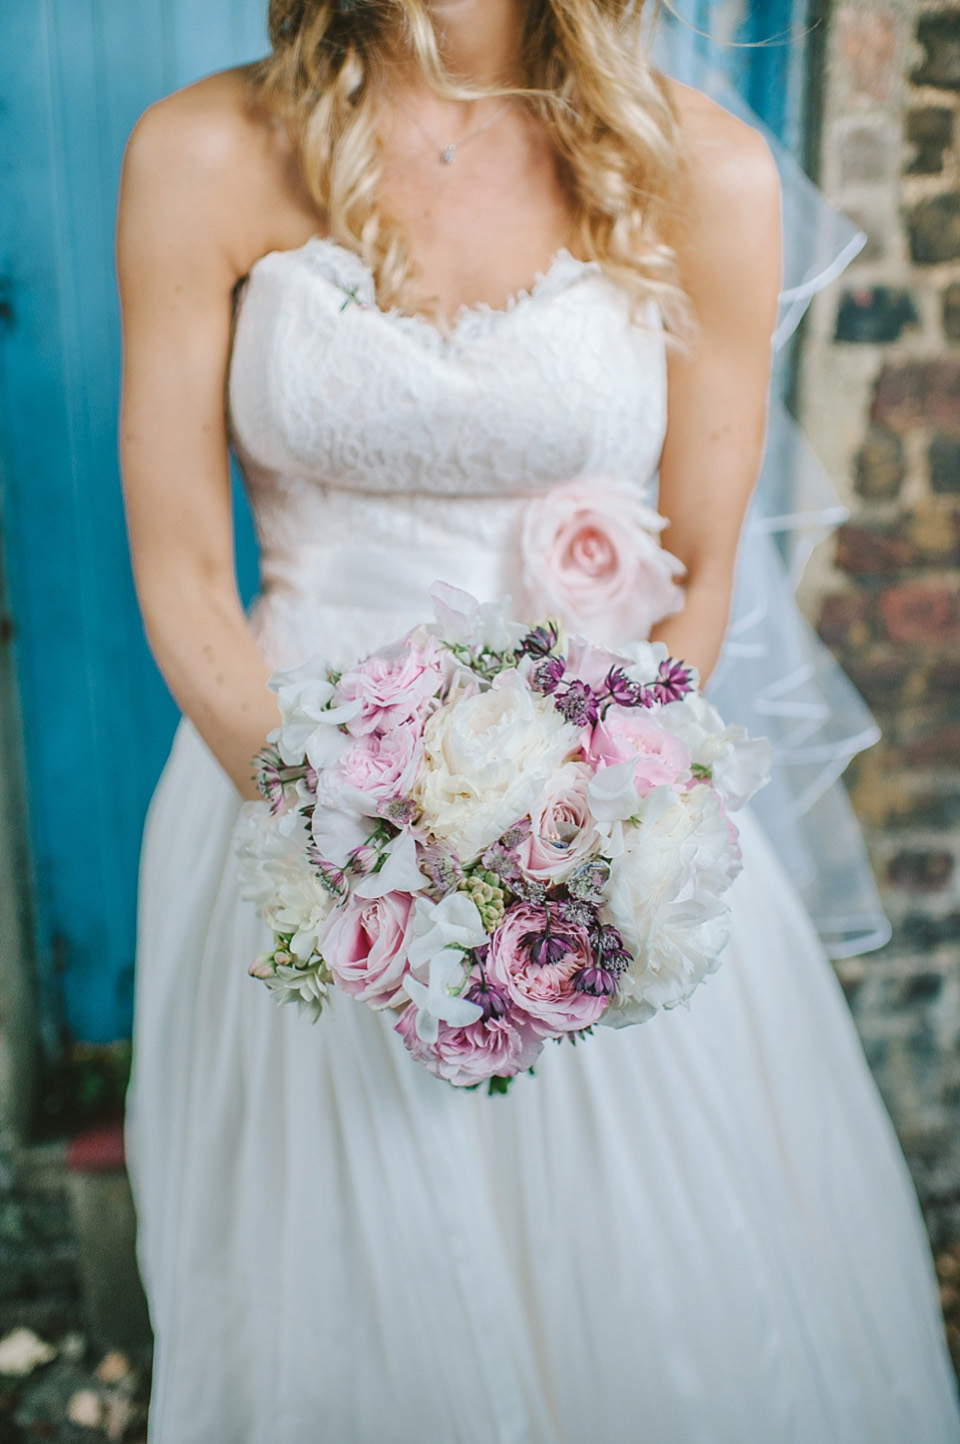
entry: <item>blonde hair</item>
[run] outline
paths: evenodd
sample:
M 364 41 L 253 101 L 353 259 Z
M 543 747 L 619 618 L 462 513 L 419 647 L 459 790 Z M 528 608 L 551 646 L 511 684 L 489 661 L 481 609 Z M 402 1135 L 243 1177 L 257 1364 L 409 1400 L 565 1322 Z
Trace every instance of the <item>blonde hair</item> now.
M 517 94 L 544 119 L 561 161 L 582 257 L 599 263 L 638 305 L 651 298 L 657 302 L 668 329 L 682 334 L 687 329 L 688 307 L 677 277 L 674 253 L 664 240 L 665 227 L 674 211 L 679 163 L 677 124 L 664 82 L 648 61 L 643 20 L 644 0 L 523 0 L 524 32 L 521 62 L 528 84 L 479 92 L 459 85 L 446 73 L 425 0 L 270 0 L 268 24 L 272 53 L 256 67 L 255 78 L 266 101 L 289 122 L 298 149 L 306 184 L 335 241 L 361 256 L 374 272 L 380 304 L 401 305 L 415 274 L 401 226 L 378 209 L 376 201 L 382 161 L 377 131 L 377 95 L 400 36 L 429 84 L 441 94 L 458 97 Z

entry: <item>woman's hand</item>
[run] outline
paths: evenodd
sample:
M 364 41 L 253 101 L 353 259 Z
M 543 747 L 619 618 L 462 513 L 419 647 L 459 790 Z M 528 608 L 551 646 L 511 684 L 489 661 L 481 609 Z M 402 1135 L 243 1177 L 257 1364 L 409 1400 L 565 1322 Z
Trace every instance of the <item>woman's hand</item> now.
M 670 520 L 662 542 L 688 567 L 684 611 L 657 626 L 652 633 L 675 655 L 696 664 L 704 683 L 717 662 L 729 615 L 738 539 L 762 458 L 781 267 L 780 186 L 775 164 L 761 135 L 694 90 L 673 83 L 687 163 L 684 204 L 672 242 L 678 254 L 682 283 L 693 304 L 697 330 L 688 354 L 672 353 L 668 362 L 668 427 L 661 460 L 658 510 Z

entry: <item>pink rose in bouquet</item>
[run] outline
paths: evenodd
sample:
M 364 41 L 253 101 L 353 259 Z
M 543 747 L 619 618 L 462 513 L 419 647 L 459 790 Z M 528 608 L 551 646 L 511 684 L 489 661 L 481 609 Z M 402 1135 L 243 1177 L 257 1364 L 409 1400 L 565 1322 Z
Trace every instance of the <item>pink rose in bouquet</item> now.
M 370 804 L 367 810 L 374 814 L 379 804 L 386 800 L 409 795 L 418 775 L 421 751 L 419 727 L 415 719 L 409 718 L 403 725 L 382 734 L 371 732 L 352 739 L 349 747 L 330 769 L 322 790 L 324 795 L 332 799 L 340 788 L 350 789 Z
M 457 1086 L 474 1087 L 495 1077 L 505 1078 L 530 1069 L 542 1050 L 543 1040 L 526 1018 L 513 1014 L 506 1016 L 490 1016 L 457 1029 L 441 1022 L 436 1043 L 426 1044 L 416 1034 L 416 1009 L 411 1005 L 402 1014 L 396 1029 L 414 1059 L 422 1063 L 431 1073 Z
M 674 785 L 683 774 L 688 775 L 692 759 L 690 749 L 681 739 L 666 732 L 652 714 L 643 709 L 628 709 L 613 705 L 594 726 L 585 749 L 594 765 L 611 766 L 635 759 L 635 783 L 641 797 L 660 785 Z
M 659 533 L 668 523 L 642 502 L 631 484 L 596 477 L 556 485 L 527 504 L 521 540 L 524 584 L 535 609 L 558 616 L 566 626 L 600 634 L 613 644 L 648 636 L 653 624 L 681 610 L 685 596 L 675 580 L 684 574 L 683 564 L 660 546 Z
M 587 790 L 594 769 L 585 763 L 572 762 L 561 766 L 552 776 L 530 814 L 530 830 L 516 849 L 518 863 L 527 876 L 545 882 L 562 882 L 573 869 L 596 851 L 601 841 L 588 805 Z
M 360 701 L 360 713 L 347 722 L 347 728 L 354 735 L 389 731 L 419 713 L 441 687 L 444 675 L 444 658 L 433 637 L 427 637 L 372 655 L 342 675 L 337 685 L 338 695 L 345 701 Z
M 532 1019 L 535 1027 L 551 1035 L 584 1030 L 597 1023 L 608 1005 L 609 996 L 580 990 L 597 965 L 587 930 L 581 924 L 564 922 L 555 906 L 520 903 L 510 909 L 491 939 L 486 961 L 486 973 L 493 984 L 501 986 L 513 1004 Z
M 338 985 L 350 995 L 374 1008 L 387 1008 L 403 998 L 402 984 L 406 969 L 406 954 L 409 944 L 413 898 L 409 893 L 392 892 L 372 899 L 353 898 L 330 914 L 325 930 L 318 939 L 318 946 Z

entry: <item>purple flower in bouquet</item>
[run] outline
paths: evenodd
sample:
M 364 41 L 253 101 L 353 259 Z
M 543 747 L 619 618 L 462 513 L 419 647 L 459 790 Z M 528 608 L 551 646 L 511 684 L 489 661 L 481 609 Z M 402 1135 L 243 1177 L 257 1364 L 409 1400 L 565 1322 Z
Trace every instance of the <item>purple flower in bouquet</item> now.
M 610 923 L 591 928 L 591 942 L 599 966 L 611 973 L 618 974 L 626 970 L 630 963 L 631 959 L 618 929 Z
M 339 901 L 345 900 L 349 893 L 349 889 L 344 871 L 321 856 L 315 842 L 311 839 L 306 845 L 306 857 L 316 872 L 323 887 Z
M 576 976 L 583 968 L 596 966 L 587 928 L 568 924 L 554 926 L 549 908 L 519 902 L 510 909 L 490 941 L 485 969 L 488 979 L 496 986 L 502 987 L 515 1007 L 531 1017 L 538 1032 L 547 1037 L 582 1030 L 598 1022 L 610 1000 L 577 990 Z
M 656 680 L 651 687 L 657 701 L 663 704 L 679 700 L 693 690 L 692 670 L 682 662 L 669 658 L 661 664 Z
M 574 986 L 578 992 L 592 997 L 603 998 L 612 998 L 616 995 L 617 987 L 617 975 L 600 967 L 589 966 L 583 968 L 574 975 Z
M 400 796 L 383 798 L 377 804 L 377 816 L 398 827 L 407 826 L 415 820 L 418 810 L 417 805 L 413 799 L 409 797 Z
M 285 766 L 278 747 L 270 743 L 253 757 L 254 776 L 259 793 L 269 805 L 271 814 L 278 815 L 290 803 L 290 796 L 297 781 L 306 777 L 309 788 L 311 774 L 315 783 L 316 774 L 309 765 Z
M 483 1009 L 482 1021 L 506 1016 L 510 1007 L 510 999 L 505 990 L 490 983 L 484 974 L 472 981 L 465 995 L 469 1001 L 476 1003 Z
M 420 847 L 418 855 L 419 866 L 431 884 L 431 891 L 434 896 L 441 898 L 459 887 L 464 878 L 464 870 L 455 852 L 443 843 L 433 842 Z
M 545 695 L 553 694 L 564 677 L 566 666 L 562 658 L 551 656 L 537 662 L 530 675 L 531 685 L 534 690 Z
M 597 696 L 589 684 L 579 679 L 575 679 L 565 685 L 562 691 L 556 690 L 553 694 L 554 704 L 563 717 L 573 725 L 580 727 L 590 726 L 597 722 L 599 715 L 599 705 Z
M 650 707 L 656 701 L 652 688 L 642 683 L 630 679 L 622 667 L 610 668 L 605 680 L 606 691 L 613 702 L 623 707 Z
M 559 637 L 559 625 L 554 619 L 548 619 L 548 621 L 531 629 L 522 640 L 517 650 L 517 657 L 526 656 L 536 659 L 543 659 L 548 657 L 556 645 Z

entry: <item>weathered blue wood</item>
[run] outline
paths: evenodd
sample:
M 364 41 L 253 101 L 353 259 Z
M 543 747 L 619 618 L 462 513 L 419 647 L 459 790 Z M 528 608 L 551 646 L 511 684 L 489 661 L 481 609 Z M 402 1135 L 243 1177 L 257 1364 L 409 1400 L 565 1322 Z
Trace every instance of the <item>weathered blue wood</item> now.
M 129 1029 L 137 859 L 145 805 L 167 750 L 176 715 L 143 641 L 129 569 L 116 454 L 120 329 L 113 275 L 113 233 L 116 193 L 123 144 L 138 114 L 154 99 L 208 71 L 252 58 L 264 50 L 262 0 L 81 0 L 7 0 L 0 13 L 0 270 L 14 317 L 0 344 L 0 465 L 4 534 L 27 762 L 38 943 L 48 1036 L 62 1023 L 73 1037 L 95 1042 L 124 1035 Z M 253 590 L 253 538 L 241 504 L 238 525 L 244 592 Z
M 167 750 L 177 715 L 144 644 L 129 568 L 115 447 L 119 380 L 119 323 L 113 275 L 113 232 L 116 190 L 124 142 L 138 114 L 153 100 L 198 76 L 263 52 L 263 0 L 4 0 L 0 7 L 0 275 L 13 320 L 0 337 L 0 499 L 26 748 L 38 945 L 48 1037 L 62 1027 L 74 1038 L 96 1042 L 124 1035 L 129 1029 L 137 864 L 144 809 Z M 739 48 L 717 43 L 718 25 L 735 15 L 734 38 L 763 39 L 788 29 L 802 0 L 770 0 L 735 14 L 728 0 L 685 0 L 681 56 L 724 68 L 776 132 L 786 134 L 797 112 L 795 59 L 786 47 Z M 251 595 L 255 575 L 252 533 L 238 493 L 238 549 L 244 595 Z

